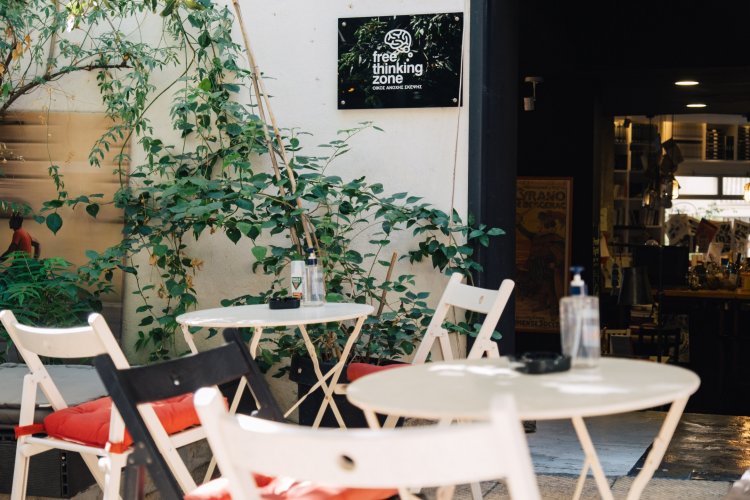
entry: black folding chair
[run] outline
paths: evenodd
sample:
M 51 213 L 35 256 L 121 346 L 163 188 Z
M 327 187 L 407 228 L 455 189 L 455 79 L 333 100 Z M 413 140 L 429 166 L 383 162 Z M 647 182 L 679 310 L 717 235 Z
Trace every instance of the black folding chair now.
M 283 422 L 283 413 L 274 398 L 259 368 L 250 354 L 237 329 L 225 329 L 224 334 L 226 344 L 218 348 L 177 359 L 146 366 L 117 370 L 109 356 L 103 355 L 95 357 L 94 364 L 133 440 L 133 451 L 128 458 L 128 468 L 126 472 L 124 498 L 143 498 L 144 475 L 143 468 L 147 468 L 162 498 L 175 500 L 182 499 L 184 494 L 158 449 L 136 405 L 158 401 L 193 392 L 202 387 L 224 384 L 244 377 L 258 407 L 254 415 L 261 418 Z

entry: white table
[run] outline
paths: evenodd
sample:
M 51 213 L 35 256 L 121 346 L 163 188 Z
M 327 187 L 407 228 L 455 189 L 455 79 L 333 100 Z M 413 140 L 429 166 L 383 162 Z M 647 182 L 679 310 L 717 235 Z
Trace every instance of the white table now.
M 699 388 L 700 380 L 694 372 L 672 365 L 617 358 L 602 358 L 599 368 L 574 370 L 544 375 L 527 375 L 514 370 L 507 358 L 428 363 L 384 371 L 363 377 L 348 386 L 347 395 L 350 401 L 364 411 L 371 426 L 378 426 L 375 413 L 441 420 L 489 420 L 489 402 L 494 394 L 511 392 L 516 400 L 520 419 L 529 420 L 571 419 L 586 457 L 574 497 L 579 499 L 589 467 L 591 468 L 602 498 L 613 498 L 583 418 L 641 410 L 667 404 L 671 405 L 644 465 L 632 485 L 627 498 L 638 499 L 661 461 L 689 397 Z
M 265 304 L 226 307 L 195 311 L 178 316 L 176 320 L 181 326 L 186 341 L 192 352 L 198 352 L 189 329 L 193 327 L 219 328 L 232 327 L 255 329 L 250 344 L 250 352 L 255 357 L 264 329 L 276 327 L 297 327 L 300 331 L 311 359 L 318 382 L 313 386 L 307 394 L 322 386 L 324 398 L 313 425 L 317 428 L 329 404 L 340 426 L 345 427 L 344 422 L 332 396 L 346 360 L 366 318 L 373 311 L 373 307 L 365 304 L 343 303 L 326 303 L 322 306 L 291 309 L 272 310 Z M 321 372 L 314 346 L 305 327 L 305 325 L 355 320 L 355 325 L 347 340 L 338 363 L 325 374 Z M 288 416 L 305 399 L 306 394 L 284 415 Z

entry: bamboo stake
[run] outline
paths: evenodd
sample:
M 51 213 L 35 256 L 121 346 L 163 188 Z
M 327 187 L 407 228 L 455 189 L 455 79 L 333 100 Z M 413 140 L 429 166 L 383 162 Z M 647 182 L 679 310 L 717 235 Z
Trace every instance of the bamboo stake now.
M 393 269 L 395 265 L 397 258 L 397 253 L 393 252 L 387 272 L 385 279 L 386 282 L 390 281 Z M 377 313 L 376 318 L 380 317 L 382 313 L 384 308 L 387 291 L 385 288 L 382 292 Z
M 270 135 L 265 115 L 266 107 L 271 122 L 278 147 L 278 151 L 286 169 L 292 191 L 296 192 L 297 186 L 293 171 L 287 160 L 284 146 L 281 140 L 281 136 L 265 90 L 264 84 L 251 47 L 242 15 L 239 0 L 233 0 L 233 5 L 240 28 L 252 76 L 253 87 L 257 98 L 258 107 L 265 139 L 269 147 L 269 151 L 276 179 L 281 181 L 281 173 L 273 146 L 273 141 Z M 304 216 L 300 218 L 307 246 L 313 249 L 313 244 L 310 234 L 311 223 Z M 299 198 L 295 198 L 296 206 L 302 210 L 302 203 Z M 292 240 L 296 239 L 296 231 L 293 226 L 291 231 L 294 235 Z M 286 191 L 279 185 L 280 193 L 284 196 Z

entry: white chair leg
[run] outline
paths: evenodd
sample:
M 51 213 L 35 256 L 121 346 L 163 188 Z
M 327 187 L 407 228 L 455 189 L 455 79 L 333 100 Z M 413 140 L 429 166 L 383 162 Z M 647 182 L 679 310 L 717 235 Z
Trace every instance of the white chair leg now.
M 126 465 L 127 454 L 110 453 L 107 460 L 101 461 L 106 464 L 105 471 L 105 484 L 103 490 L 104 495 L 103 496 L 104 500 L 120 500 L 120 487 L 123 469 Z
M 383 428 L 395 428 L 398 421 L 399 417 L 398 415 L 388 415 L 383 425 Z
M 88 468 L 101 490 L 104 491 L 105 481 L 104 468 L 100 465 L 99 458 L 93 455 L 82 453 L 80 455 L 84 463 Z
M 14 471 L 11 494 L 11 500 L 22 500 L 26 498 L 26 492 L 28 477 L 30 457 L 23 453 L 23 449 L 25 445 L 23 437 L 20 437 L 17 443 L 16 449 Z
M 482 500 L 483 496 L 482 497 L 481 487 L 480 483 L 470 483 L 470 488 L 473 500 Z

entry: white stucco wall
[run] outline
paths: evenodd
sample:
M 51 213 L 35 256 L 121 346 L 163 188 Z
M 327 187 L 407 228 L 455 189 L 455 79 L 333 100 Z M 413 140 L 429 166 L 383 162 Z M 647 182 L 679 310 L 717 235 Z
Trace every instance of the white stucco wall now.
M 464 37 L 468 42 L 468 0 L 278 0 L 273 2 L 241 0 L 243 14 L 257 61 L 266 78 L 265 82 L 278 123 L 283 128 L 297 127 L 314 135 L 302 138 L 303 145 L 313 146 L 334 139 L 338 129 L 350 128 L 363 121 L 372 121 L 385 132 L 369 131 L 359 135 L 352 141 L 352 150 L 330 168 L 346 180 L 364 175 L 372 182 L 382 182 L 388 194 L 403 191 L 419 196 L 448 212 L 452 200 L 459 213 L 465 217 L 467 201 L 468 46 L 465 50 L 464 108 L 337 110 L 337 19 L 347 17 L 464 11 L 467 29 Z M 203 237 L 189 248 L 191 255 L 206 262 L 196 279 L 200 308 L 217 307 L 220 296 L 235 296 L 260 289 L 263 284 L 251 271 L 250 243 L 244 237 L 236 247 L 223 235 L 217 233 L 214 237 Z M 79 74 L 55 84 L 52 90 L 41 90 L 19 102 L 16 108 L 74 111 L 102 111 L 93 75 Z M 139 319 L 134 311 L 138 304 L 127 290 L 133 283 L 127 282 L 123 315 L 124 349 L 134 358 L 133 346 Z M 420 265 L 414 270 L 419 277 L 419 288 L 432 291 L 435 302 L 446 280 L 428 265 Z M 169 133 L 169 99 L 163 99 L 150 110 L 150 117 L 159 129 Z M 134 33 L 156 43 L 161 30 L 147 26 Z M 135 144 L 132 152 L 134 165 L 144 158 Z M 160 75 L 160 85 L 166 85 L 175 75 Z M 232 5 L 229 0 L 218 0 L 220 4 Z M 406 248 L 403 239 L 396 249 Z M 406 271 L 406 264 L 400 264 L 400 271 Z M 237 29 L 237 42 L 242 39 Z M 147 266 L 147 258 L 140 263 Z

